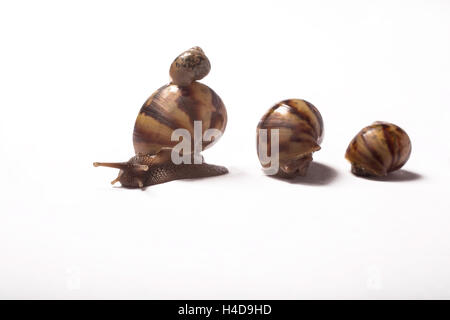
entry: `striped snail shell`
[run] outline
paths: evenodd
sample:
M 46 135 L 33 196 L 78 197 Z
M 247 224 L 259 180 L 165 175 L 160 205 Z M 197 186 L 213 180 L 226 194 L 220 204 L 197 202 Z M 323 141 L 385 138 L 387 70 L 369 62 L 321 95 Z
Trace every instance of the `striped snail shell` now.
M 286 178 L 292 178 L 299 175 L 304 176 L 312 159 L 312 153 L 319 150 L 323 137 L 324 131 L 323 120 L 321 115 L 317 108 L 306 100 L 296 99 L 289 99 L 277 103 L 264 114 L 257 127 L 257 145 L 258 151 L 262 147 L 260 143 L 266 144 L 263 147 L 270 152 L 271 148 L 271 129 L 279 129 L 279 169 L 277 175 Z M 260 141 L 260 129 L 267 129 L 267 142 Z M 266 169 L 269 165 L 262 161 L 260 153 L 258 155 L 262 166 Z
M 396 125 L 392 123 L 377 121 L 361 130 L 353 139 L 348 146 L 345 156 L 347 160 L 351 162 L 352 168 L 352 173 L 359 176 L 385 176 L 390 172 L 400 169 L 406 163 L 410 156 L 411 152 L 411 142 L 409 137 L 405 131 Z
M 225 130 L 227 122 L 227 113 L 224 105 L 221 99 L 212 89 L 205 85 L 196 81 L 187 86 L 180 86 L 172 83 L 164 86 L 159 89 L 149 97 L 140 110 L 135 123 L 133 135 L 133 143 L 136 154 L 156 154 L 163 148 L 171 148 L 176 145 L 180 141 L 172 141 L 171 138 L 173 131 L 180 128 L 187 129 L 192 137 L 194 137 L 194 121 L 201 121 L 203 135 L 205 131 L 212 128 L 217 129 L 223 133 Z M 207 148 L 214 141 L 203 141 L 203 149 Z
M 135 123 L 133 135 L 133 142 L 136 154 L 156 154 L 163 148 L 171 148 L 179 142 L 171 140 L 172 132 L 177 129 L 187 129 L 193 138 L 194 134 L 194 121 L 201 121 L 202 127 L 202 136 L 207 129 L 217 129 L 223 133 L 227 123 L 227 113 L 221 98 L 209 87 L 196 81 L 207 75 L 210 69 L 210 62 L 200 47 L 194 47 L 179 55 L 172 64 L 170 70 L 172 82 L 160 88 L 149 97 L 140 110 Z M 218 141 L 216 140 L 203 142 L 203 149 L 207 148 L 211 143 Z
M 200 47 L 194 47 L 189 49 L 181 54 L 175 59 L 171 65 L 169 73 L 172 80 L 172 83 L 181 86 L 186 86 L 190 84 L 194 81 L 199 80 L 205 77 L 209 72 L 211 68 L 209 60 L 206 56 L 203 51 Z
M 168 84 L 161 87 L 148 98 L 140 110 L 135 123 L 133 134 L 133 142 L 136 156 L 131 158 L 128 162 L 112 163 L 94 163 L 94 166 L 106 166 L 120 169 L 119 175 L 112 183 L 120 181 L 122 186 L 134 188 L 146 186 L 178 179 L 203 177 L 223 174 L 228 172 L 226 168 L 203 163 L 185 164 L 173 164 L 170 155 L 172 148 L 180 142 L 176 140 L 172 141 L 172 133 L 177 129 L 183 129 L 190 133 L 191 140 L 195 135 L 194 128 L 198 122 L 201 126 L 201 133 L 202 137 L 208 129 L 216 129 L 223 133 L 227 123 L 227 113 L 221 98 L 209 87 L 196 81 L 206 76 L 210 70 L 210 62 L 200 47 L 194 47 L 179 55 L 172 63 L 169 71 L 172 81 Z M 203 150 L 217 141 L 219 137 L 215 136 L 210 140 L 201 142 Z M 191 151 L 182 150 L 193 157 L 196 144 L 191 142 Z

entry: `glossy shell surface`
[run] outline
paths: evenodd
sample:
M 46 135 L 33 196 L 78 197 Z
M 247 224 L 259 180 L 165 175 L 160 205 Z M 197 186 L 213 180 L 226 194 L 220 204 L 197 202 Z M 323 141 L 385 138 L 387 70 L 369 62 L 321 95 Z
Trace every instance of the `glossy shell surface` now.
M 352 172 L 358 175 L 365 176 L 384 176 L 393 171 L 400 169 L 406 163 L 410 156 L 411 152 L 411 142 L 409 137 L 405 131 L 396 125 L 391 123 L 378 121 L 362 129 L 353 139 L 348 146 L 345 157 L 352 163 Z
M 170 68 L 169 73 L 174 84 L 185 86 L 188 85 L 194 81 L 199 80 L 203 78 L 209 73 L 211 68 L 210 61 L 204 53 L 202 49 L 198 47 L 193 47 L 179 55 L 173 62 Z
M 260 121 L 257 128 L 257 146 L 259 151 L 259 129 L 268 129 L 267 134 L 267 150 L 271 150 L 271 129 L 279 129 L 279 155 L 280 169 L 286 172 L 293 171 L 289 168 L 301 165 L 294 163 L 299 159 L 309 157 L 308 164 L 312 159 L 311 154 L 316 151 L 320 150 L 320 143 L 322 142 L 324 131 L 323 120 L 320 113 L 316 107 L 307 101 L 299 99 L 287 99 L 276 104 L 266 112 Z
M 227 115 L 225 107 L 220 97 L 210 87 L 198 82 L 194 82 L 187 86 L 180 86 L 173 84 L 169 84 L 162 87 L 150 96 L 141 108 L 136 120 L 133 135 L 133 143 L 136 154 L 155 154 L 159 152 L 161 148 L 175 146 L 180 141 L 171 141 L 171 136 L 173 131 L 180 128 L 187 129 L 194 138 L 194 121 L 202 121 L 202 134 L 209 128 L 219 129 L 223 134 L 226 127 L 227 121 Z M 203 148 L 207 148 L 212 142 L 203 142 Z

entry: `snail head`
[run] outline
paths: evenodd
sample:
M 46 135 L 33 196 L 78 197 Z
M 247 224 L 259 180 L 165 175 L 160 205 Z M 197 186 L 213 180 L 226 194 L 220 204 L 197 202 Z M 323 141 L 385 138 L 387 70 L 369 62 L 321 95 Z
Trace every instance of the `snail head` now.
M 146 179 L 146 174 L 150 168 L 150 165 L 143 164 L 133 163 L 131 159 L 127 162 L 108 163 L 110 162 L 95 162 L 92 164 L 96 167 L 102 166 L 105 167 L 116 168 L 120 170 L 117 178 L 110 182 L 115 185 L 116 182 L 120 182 L 122 186 L 130 188 L 140 188 L 144 187 Z
M 117 178 L 110 182 L 114 184 L 119 181 L 123 187 L 130 188 L 142 188 L 149 184 L 149 177 L 157 173 L 157 168 L 164 164 L 168 163 L 171 159 L 171 149 L 169 148 L 160 150 L 156 155 L 147 155 L 139 154 L 133 157 L 126 162 L 118 162 L 114 163 L 108 162 L 95 162 L 92 164 L 96 167 L 102 166 L 105 167 L 116 168 L 120 170 Z
M 297 176 L 305 176 L 309 167 L 309 166 L 313 159 L 312 153 L 307 153 L 299 157 L 296 157 L 292 159 L 284 159 L 280 158 L 280 162 L 279 175 L 285 178 L 293 178 Z M 314 150 L 315 152 L 321 148 L 319 147 Z

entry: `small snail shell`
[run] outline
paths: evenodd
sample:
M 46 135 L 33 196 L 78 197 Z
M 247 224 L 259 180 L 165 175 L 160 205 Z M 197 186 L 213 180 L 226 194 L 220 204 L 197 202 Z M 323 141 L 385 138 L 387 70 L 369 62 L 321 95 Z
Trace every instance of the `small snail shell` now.
M 352 172 L 357 175 L 362 176 L 385 176 L 390 172 L 400 169 L 406 163 L 410 156 L 411 152 L 411 142 L 406 132 L 396 125 L 391 123 L 378 121 L 364 128 L 353 138 L 348 147 L 345 155 L 346 159 L 350 161 L 352 165 Z
M 211 67 L 209 60 L 206 56 L 201 48 L 197 47 L 193 47 L 179 55 L 173 62 L 171 65 L 169 73 L 173 84 L 181 86 L 185 86 L 190 84 L 194 81 L 199 80 L 205 77 L 209 72 Z
M 267 136 L 267 150 L 271 151 L 271 136 L 270 129 L 279 129 L 279 169 L 277 175 L 281 177 L 290 178 L 294 177 L 298 175 L 302 176 L 306 174 L 309 165 L 312 160 L 312 153 L 319 150 L 323 137 L 324 132 L 323 121 L 321 114 L 315 106 L 305 100 L 297 99 L 289 99 L 277 103 L 264 114 L 257 127 L 257 146 L 260 151 L 260 129 L 268 129 Z M 270 165 L 264 163 L 260 157 L 261 165 L 266 168 Z
M 94 163 L 94 166 L 106 166 L 120 169 L 119 175 L 112 183 L 120 181 L 122 186 L 132 188 L 146 186 L 178 179 L 205 177 L 228 173 L 226 168 L 203 163 L 197 164 L 173 164 L 170 156 L 172 148 L 180 142 L 171 140 L 173 131 L 177 129 L 185 129 L 194 137 L 194 121 L 201 121 L 202 137 L 207 129 L 216 129 L 223 133 L 227 123 L 227 114 L 224 104 L 218 95 L 209 87 L 196 81 L 206 76 L 210 70 L 210 62 L 200 47 L 194 47 L 179 55 L 171 65 L 170 72 L 172 82 L 160 88 L 149 97 L 140 110 L 135 123 L 133 135 L 133 142 L 136 156 L 131 158 L 128 162 L 114 163 Z M 210 141 L 202 141 L 202 150 L 216 142 L 219 137 L 215 137 Z M 194 143 L 191 143 L 191 151 L 186 153 L 193 155 L 194 151 Z

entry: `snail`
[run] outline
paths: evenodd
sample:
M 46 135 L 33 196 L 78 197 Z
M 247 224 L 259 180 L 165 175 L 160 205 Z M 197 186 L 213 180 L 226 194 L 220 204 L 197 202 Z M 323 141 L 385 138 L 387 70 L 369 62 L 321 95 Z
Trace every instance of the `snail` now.
M 388 122 L 377 121 L 361 130 L 353 139 L 348 146 L 345 156 L 347 160 L 351 162 L 351 170 L 355 175 L 362 176 L 385 176 L 390 172 L 400 169 L 406 163 L 410 156 L 411 152 L 411 142 L 407 133 L 402 129 L 396 125 Z
M 126 162 L 113 163 L 95 162 L 94 166 L 110 167 L 120 169 L 119 176 L 110 183 L 120 182 L 123 187 L 134 188 L 142 187 L 180 179 L 206 177 L 225 174 L 229 171 L 224 167 L 205 163 L 200 151 L 214 144 L 225 130 L 227 122 L 227 114 L 226 109 L 220 97 L 209 87 L 197 81 L 206 76 L 210 70 L 210 62 L 200 47 L 193 47 L 179 55 L 171 64 L 170 71 L 171 82 L 161 87 L 148 98 L 140 110 L 135 123 L 133 134 L 133 143 L 136 155 Z M 177 130 L 181 130 L 183 138 L 188 137 L 188 148 L 178 149 L 180 135 L 172 136 Z M 174 163 L 172 156 L 175 151 L 185 159 L 193 160 L 181 163 Z M 215 129 L 219 134 L 211 134 Z
M 283 178 L 292 178 L 296 176 L 302 176 L 306 175 L 308 167 L 312 160 L 312 154 L 321 149 L 320 145 L 322 141 L 324 132 L 323 120 L 321 114 L 315 106 L 305 100 L 297 99 L 290 99 L 279 102 L 267 111 L 261 119 L 257 127 L 257 140 L 258 156 L 261 164 L 265 170 L 274 165 L 266 159 L 267 150 L 271 155 L 272 161 L 276 152 L 274 143 L 278 145 L 278 160 L 279 166 L 271 173 Z M 273 129 L 278 129 L 278 139 L 273 140 L 275 138 Z

